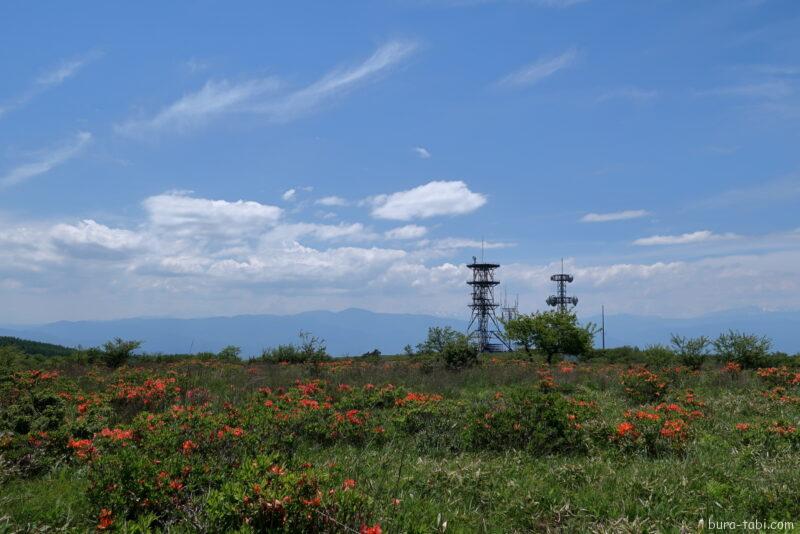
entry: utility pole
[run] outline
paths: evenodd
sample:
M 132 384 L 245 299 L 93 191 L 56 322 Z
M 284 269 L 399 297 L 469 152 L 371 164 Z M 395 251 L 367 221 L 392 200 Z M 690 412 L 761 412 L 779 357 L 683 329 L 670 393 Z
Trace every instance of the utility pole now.
M 605 322 L 604 309 L 604 305 L 601 305 L 601 321 L 602 343 L 602 349 L 605 350 Z

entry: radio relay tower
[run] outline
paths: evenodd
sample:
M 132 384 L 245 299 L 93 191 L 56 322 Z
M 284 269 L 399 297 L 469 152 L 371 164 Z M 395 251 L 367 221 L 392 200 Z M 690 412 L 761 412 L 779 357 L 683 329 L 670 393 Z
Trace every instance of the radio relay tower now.
M 468 338 L 478 346 L 480 352 L 499 352 L 511 349 L 507 341 L 502 337 L 495 311 L 498 306 L 494 299 L 494 289 L 499 283 L 494 277 L 494 271 L 501 265 L 492 263 L 478 262 L 477 258 L 473 256 L 473 262 L 466 266 L 472 270 L 472 279 L 466 283 L 472 287 L 472 302 L 469 306 L 472 310 L 471 318 L 468 329 Z
M 577 297 L 571 296 L 567 296 L 567 284 L 572 283 L 574 279 L 572 275 L 564 273 L 563 258 L 561 264 L 561 273 L 552 275 L 550 279 L 556 283 L 557 289 L 556 294 L 548 297 L 546 301 L 548 305 L 556 308 L 559 312 L 564 313 L 570 310 L 579 303 Z

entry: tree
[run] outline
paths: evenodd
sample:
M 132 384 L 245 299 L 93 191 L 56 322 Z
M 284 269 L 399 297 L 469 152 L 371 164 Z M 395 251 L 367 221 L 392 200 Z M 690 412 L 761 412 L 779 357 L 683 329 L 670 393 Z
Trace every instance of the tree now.
M 689 338 L 672 334 L 671 341 L 675 351 L 683 364 L 693 369 L 700 369 L 704 360 L 708 355 L 708 348 L 710 344 L 710 340 L 704 336 L 693 338 Z
M 520 315 L 505 321 L 503 323 L 507 339 L 521 346 L 530 357 L 531 351 L 535 343 L 535 328 L 536 321 L 533 315 L 520 314 Z
M 582 355 L 590 351 L 593 345 L 593 338 L 596 330 L 593 324 L 582 326 L 578 325 L 576 314 L 556 311 L 545 311 L 527 315 L 523 314 L 504 323 L 507 337 L 512 341 L 522 346 L 529 355 L 532 347 L 545 355 L 548 364 L 552 363 L 555 356 L 561 354 Z
M 102 359 L 109 367 L 118 367 L 127 362 L 133 352 L 141 346 L 141 341 L 127 340 L 117 337 L 103 345 Z
M 771 340 L 765 336 L 759 336 L 751 334 L 745 334 L 731 329 L 728 333 L 720 335 L 713 343 L 718 355 L 723 359 L 729 361 L 733 361 L 740 364 L 744 368 L 754 368 L 759 367 L 767 356 L 772 344 Z
M 241 347 L 230 345 L 225 347 L 219 352 L 217 356 L 221 359 L 232 360 L 238 360 L 241 353 Z
M 449 343 L 458 341 L 463 335 L 449 326 L 443 327 L 429 327 L 427 338 L 425 342 L 418 344 L 417 349 L 418 353 L 423 354 L 441 354 Z

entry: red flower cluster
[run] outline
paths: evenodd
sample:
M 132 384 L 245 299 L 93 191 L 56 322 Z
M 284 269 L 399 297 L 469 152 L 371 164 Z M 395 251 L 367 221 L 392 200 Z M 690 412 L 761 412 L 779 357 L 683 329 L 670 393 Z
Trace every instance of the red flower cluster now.
M 78 439 L 80 440 L 70 439 L 67 445 L 69 448 L 73 449 L 76 456 L 81 459 L 85 459 L 89 458 L 95 454 L 96 450 L 91 439 Z
M 442 400 L 443 396 L 435 394 L 430 395 L 419 393 L 409 392 L 404 398 L 400 398 L 395 400 L 395 406 L 403 406 L 409 403 L 424 404 L 431 402 L 437 402 Z
M 682 440 L 686 438 L 687 432 L 687 425 L 682 419 L 666 420 L 660 431 L 660 435 L 671 439 Z
M 723 369 L 726 372 L 735 374 L 741 372 L 742 368 L 740 364 L 739 364 L 735 362 L 728 361 L 730 362 L 727 362 Z
M 177 386 L 171 386 L 176 383 L 176 378 L 172 377 L 166 378 L 149 378 L 141 385 L 132 385 L 121 382 L 115 385 L 117 391 L 116 398 L 130 402 L 135 401 L 140 401 L 146 405 L 166 398 L 169 393 L 179 393 L 181 389 Z M 172 388 L 170 392 L 170 385 Z
M 97 528 L 99 530 L 105 530 L 110 528 L 113 524 L 113 515 L 112 511 L 106 508 L 102 508 L 99 514 Z
M 113 429 L 105 428 L 95 435 L 95 437 L 99 436 L 101 437 L 108 438 L 114 441 L 122 441 L 125 446 L 125 440 L 129 440 L 133 439 L 134 435 L 133 430 L 125 430 L 118 428 Z

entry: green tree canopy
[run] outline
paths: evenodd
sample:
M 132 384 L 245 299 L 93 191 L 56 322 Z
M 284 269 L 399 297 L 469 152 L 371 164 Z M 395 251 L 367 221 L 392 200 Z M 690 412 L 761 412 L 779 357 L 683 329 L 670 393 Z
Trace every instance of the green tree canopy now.
M 527 315 L 523 314 L 504 322 L 505 331 L 507 338 L 522 347 L 529 355 L 533 348 L 545 355 L 548 363 L 552 363 L 554 356 L 561 354 L 582 355 L 592 350 L 595 328 L 593 324 L 583 326 L 579 325 L 575 314 L 556 311 L 545 311 Z

